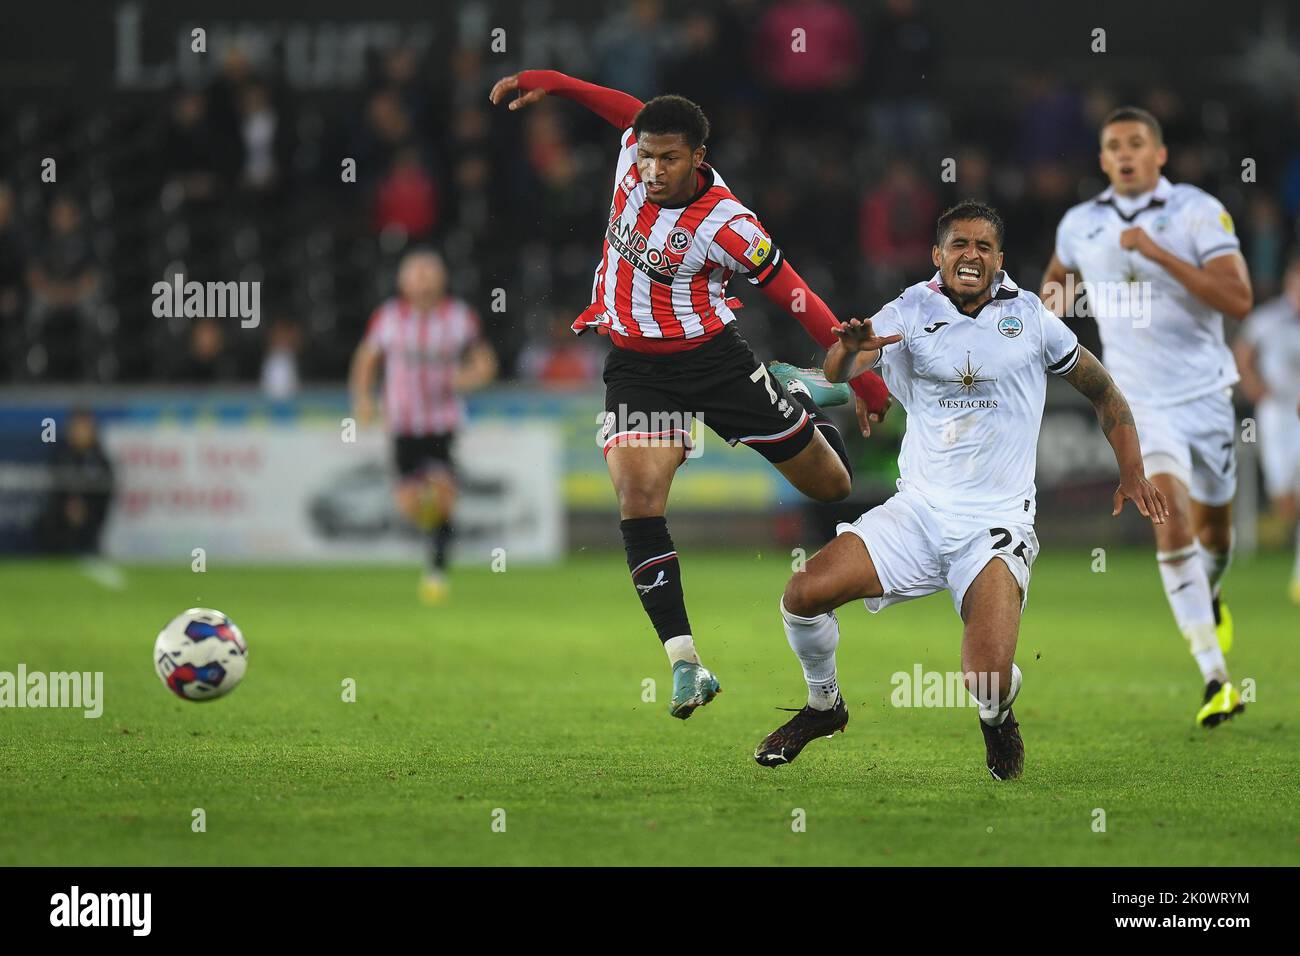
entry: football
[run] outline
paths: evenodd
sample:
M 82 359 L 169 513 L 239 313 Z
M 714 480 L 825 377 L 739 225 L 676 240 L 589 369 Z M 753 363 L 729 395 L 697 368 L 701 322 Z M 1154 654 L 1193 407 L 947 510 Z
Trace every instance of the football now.
M 155 643 L 154 658 L 156 672 L 165 685 L 179 697 L 193 701 L 211 700 L 228 694 L 239 684 L 245 673 L 247 662 L 247 645 L 239 628 L 222 612 L 206 608 L 191 608 L 171 620 L 160 632 Z

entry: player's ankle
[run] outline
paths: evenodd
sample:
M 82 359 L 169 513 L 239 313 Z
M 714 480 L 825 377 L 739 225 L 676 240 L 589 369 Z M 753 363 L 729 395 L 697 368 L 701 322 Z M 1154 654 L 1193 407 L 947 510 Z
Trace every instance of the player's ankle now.
M 694 664 L 700 664 L 699 658 L 691 634 L 684 634 L 668 639 L 663 645 L 671 664 L 674 668 L 679 661 L 684 661 Z
M 829 680 L 822 682 L 808 682 L 808 698 L 807 705 L 814 710 L 827 711 L 834 708 L 840 696 L 837 679 L 833 677 Z

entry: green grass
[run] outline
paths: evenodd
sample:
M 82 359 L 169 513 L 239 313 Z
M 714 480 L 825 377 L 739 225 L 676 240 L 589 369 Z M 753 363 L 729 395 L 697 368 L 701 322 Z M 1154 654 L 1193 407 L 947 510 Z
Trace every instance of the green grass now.
M 70 562 L 0 564 L 0 670 L 103 670 L 106 704 L 98 721 L 69 710 L 0 709 L 0 864 L 926 864 L 1300 864 L 1297 703 L 1300 698 L 1300 617 L 1283 594 L 1289 564 L 1281 556 L 1237 564 L 1226 590 L 1238 624 L 1233 676 L 1255 679 L 1258 699 L 1243 716 L 1210 733 L 1191 726 L 1201 686 L 1193 663 L 1171 622 L 1150 553 L 1110 553 L 1108 573 L 1092 574 L 1088 551 L 1049 551 L 1037 563 L 1018 659 L 1027 679 L 1017 710 L 1027 748 L 1026 776 L 1006 785 L 989 780 L 973 709 L 894 709 L 888 701 L 894 671 L 957 669 L 960 624 L 943 594 L 871 616 L 859 606 L 842 610 L 841 681 L 853 715 L 846 734 L 815 743 L 791 766 L 768 771 L 752 762 L 753 746 L 803 700 L 802 678 L 783 636 L 775 603 L 790 569 L 785 553 L 684 555 L 684 574 L 697 643 L 725 686 L 720 699 L 684 723 L 666 716 L 670 672 L 628 583 L 621 555 L 586 556 L 554 568 L 459 571 L 452 605 L 430 610 L 415 604 L 413 571 L 397 569 L 127 569 L 124 590 L 107 590 Z M 232 696 L 206 705 L 181 702 L 152 673 L 152 639 L 164 621 L 191 604 L 219 607 L 239 622 L 252 648 L 248 677 Z M 206 810 L 207 833 L 191 833 L 191 810 Z M 641 702 L 644 678 L 658 681 L 658 702 Z M 357 680 L 357 702 L 341 702 L 341 681 Z M 492 832 L 493 809 L 505 809 L 506 832 Z M 806 832 L 791 831 L 794 809 L 806 811 Z M 1106 833 L 1092 831 L 1095 807 L 1106 811 Z

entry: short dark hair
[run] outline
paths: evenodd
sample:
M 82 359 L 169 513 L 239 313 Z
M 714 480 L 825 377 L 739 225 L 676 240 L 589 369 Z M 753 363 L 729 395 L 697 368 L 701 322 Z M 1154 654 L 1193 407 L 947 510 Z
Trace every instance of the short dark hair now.
M 988 204 L 975 200 L 963 200 L 945 211 L 939 218 L 936 225 L 936 245 L 942 246 L 953 223 L 958 221 L 981 220 L 987 221 L 994 229 L 997 239 L 998 248 L 1002 249 L 1005 229 L 1003 220 L 997 211 Z
M 1104 120 L 1099 131 L 1099 138 L 1107 126 L 1119 122 L 1138 122 L 1148 127 L 1158 144 L 1163 144 L 1163 133 L 1160 123 L 1153 114 L 1146 110 L 1135 106 L 1124 106 L 1111 111 Z
M 647 102 L 636 115 L 633 124 L 634 137 L 644 132 L 652 134 L 680 134 L 693 151 L 703 145 L 709 134 L 710 124 L 703 111 L 696 103 L 679 95 L 669 94 L 655 97 Z

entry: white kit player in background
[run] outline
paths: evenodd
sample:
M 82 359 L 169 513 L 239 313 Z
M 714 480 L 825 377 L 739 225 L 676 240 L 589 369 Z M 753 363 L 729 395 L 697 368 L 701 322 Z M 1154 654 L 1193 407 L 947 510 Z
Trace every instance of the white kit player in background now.
M 1173 615 L 1207 684 L 1196 722 L 1211 728 L 1244 709 L 1223 657 L 1232 644 L 1232 619 L 1218 592 L 1232 555 L 1232 502 L 1236 487 L 1236 421 L 1230 393 L 1239 376 L 1224 337 L 1224 315 L 1241 321 L 1252 307 L 1251 285 L 1230 215 L 1216 199 L 1192 185 L 1171 183 L 1160 174 L 1168 156 L 1159 122 L 1145 110 L 1125 106 L 1108 115 L 1100 132 L 1100 165 L 1112 184 L 1100 195 L 1067 211 L 1058 228 L 1056 250 L 1043 280 L 1042 299 L 1060 316 L 1073 306 L 1061 291 L 1081 285 L 1097 322 L 1106 364 L 1129 399 L 1142 443 L 1147 471 L 1170 503 L 1170 521 L 1156 529 L 1157 561 Z
M 843 729 L 849 716 L 837 684 L 835 654 L 839 633 L 835 608 L 859 598 L 872 610 L 946 590 L 964 624 L 960 670 L 978 707 L 988 769 L 996 780 L 1020 776 L 1024 751 L 1012 707 L 1023 680 L 1014 658 L 1033 562 L 1040 548 L 1034 532 L 1036 451 L 1049 374 L 1060 375 L 1091 400 L 1119 464 L 1120 483 L 1112 501 L 1117 515 L 1126 497 L 1157 524 L 1164 520 L 1165 501 L 1144 475 L 1137 433 L 1126 401 L 1101 364 L 1079 344 L 1073 332 L 1032 293 L 1018 288 L 1002 269 L 1003 224 L 995 210 L 968 200 L 945 212 L 938 221 L 932 259 L 939 271 L 930 281 L 913 285 L 869 320 L 842 324 L 825 364 L 826 378 L 836 382 L 876 367 L 908 414 L 899 462 L 898 493 L 851 524 L 839 524 L 837 537 L 790 578 L 780 606 L 788 641 L 802 665 L 809 690 L 808 705 L 760 744 L 755 759 L 765 767 L 790 762 L 808 741 Z
M 1286 529 L 1294 526 L 1296 555 L 1289 590 L 1291 600 L 1300 605 L 1300 524 L 1296 521 L 1300 500 L 1300 253 L 1294 253 L 1289 261 L 1283 279 L 1283 294 L 1255 310 L 1247 319 L 1235 343 L 1235 352 L 1241 376 L 1242 391 L 1255 406 L 1258 445 L 1266 487 L 1275 514 Z

